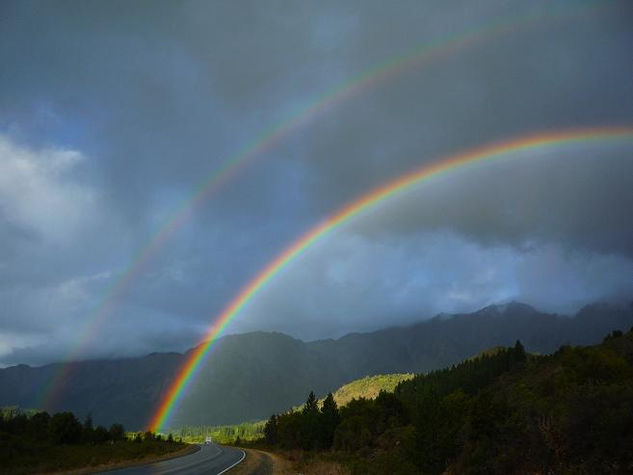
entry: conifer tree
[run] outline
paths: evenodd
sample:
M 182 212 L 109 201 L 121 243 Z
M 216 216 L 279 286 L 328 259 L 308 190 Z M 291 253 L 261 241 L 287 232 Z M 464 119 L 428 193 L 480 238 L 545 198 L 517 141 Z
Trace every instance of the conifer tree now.
M 317 401 L 315 395 L 313 391 L 311 391 L 305 404 L 302 412 L 307 415 L 308 414 L 314 414 L 318 412 L 318 408 Z
M 333 443 L 335 430 L 340 421 L 340 414 L 336 402 L 333 397 L 332 393 L 329 393 L 322 404 L 321 413 L 320 435 L 319 440 L 321 448 L 329 449 Z
M 301 413 L 300 434 L 300 445 L 304 450 L 308 450 L 318 446 L 319 440 L 319 423 L 320 413 L 318 407 L 317 400 L 313 391 L 311 391 Z
M 264 427 L 264 431 L 266 442 L 270 444 L 276 444 L 278 440 L 278 418 L 276 414 L 272 414 Z
M 524 346 L 521 344 L 520 340 L 516 340 L 516 342 L 514 348 L 514 361 L 517 362 L 524 362 L 527 358 Z

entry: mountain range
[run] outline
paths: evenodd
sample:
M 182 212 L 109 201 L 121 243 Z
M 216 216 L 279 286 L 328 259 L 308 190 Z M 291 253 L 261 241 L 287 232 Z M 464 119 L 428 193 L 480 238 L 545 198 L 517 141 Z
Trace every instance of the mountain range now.
M 563 344 L 586 345 L 600 342 L 605 335 L 615 329 L 628 330 L 633 324 L 633 305 L 591 304 L 570 317 L 540 312 L 525 303 L 489 306 L 472 313 L 441 315 L 404 327 L 395 327 L 368 333 L 353 333 L 340 338 L 306 342 L 276 332 L 256 332 L 222 337 L 217 341 L 187 392 L 170 423 L 171 428 L 183 425 L 218 425 L 260 419 L 302 403 L 310 389 L 321 396 L 348 382 L 368 375 L 392 373 L 421 373 L 451 365 L 493 346 L 501 345 L 510 346 L 519 338 L 529 352 L 551 353 Z M 0 406 L 17 405 L 24 408 L 42 408 L 52 412 L 70 410 L 80 416 L 91 415 L 96 424 L 123 423 L 128 430 L 144 428 L 179 369 L 194 349 L 183 353 L 154 353 L 143 357 L 71 362 L 64 370 L 64 384 L 55 399 L 43 406 L 41 392 L 62 369 L 59 363 L 36 367 L 21 365 L 0 369 Z

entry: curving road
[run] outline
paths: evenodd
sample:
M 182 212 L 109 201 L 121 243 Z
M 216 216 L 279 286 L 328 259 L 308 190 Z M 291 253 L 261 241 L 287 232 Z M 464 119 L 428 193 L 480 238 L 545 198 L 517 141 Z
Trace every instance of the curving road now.
M 203 474 L 218 475 L 224 473 L 244 459 L 245 453 L 240 449 L 212 444 L 200 445 L 200 450 L 192 454 L 152 464 L 127 468 L 103 473 L 121 475 L 122 474 L 129 475 L 135 474 L 172 475 L 184 475 Z

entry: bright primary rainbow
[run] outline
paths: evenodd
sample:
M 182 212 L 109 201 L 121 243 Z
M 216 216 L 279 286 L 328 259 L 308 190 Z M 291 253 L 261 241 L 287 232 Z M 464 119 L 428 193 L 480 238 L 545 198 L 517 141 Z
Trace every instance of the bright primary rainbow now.
M 226 161 L 224 165 L 206 178 L 174 211 L 150 241 L 136 254 L 127 268 L 108 290 L 93 310 L 86 318 L 82 329 L 76 332 L 75 342 L 63 360 L 70 361 L 77 359 L 94 339 L 108 314 L 153 256 L 183 224 L 194 210 L 216 193 L 256 157 L 261 155 L 294 130 L 318 116 L 331 107 L 358 93 L 405 71 L 410 67 L 419 66 L 429 61 L 447 56 L 459 50 L 532 25 L 547 19 L 555 19 L 571 13 L 587 13 L 604 6 L 604 2 L 581 8 L 575 7 L 552 13 L 548 12 L 529 16 L 506 18 L 493 24 L 426 43 L 388 60 L 331 89 L 290 117 L 269 129 Z M 72 364 L 61 364 L 39 393 L 37 407 L 49 408 L 53 406 L 69 376 Z
M 192 353 L 180 369 L 151 420 L 149 430 L 156 431 L 164 428 L 212 346 L 226 326 L 253 297 L 291 262 L 324 236 L 351 219 L 392 197 L 404 192 L 432 177 L 469 165 L 504 158 L 508 159 L 521 156 L 520 152 L 531 151 L 587 142 L 624 140 L 633 142 L 633 127 L 611 127 L 549 132 L 520 138 L 476 148 L 423 166 L 373 190 L 347 205 L 304 234 L 274 259 L 252 280 L 245 286 L 217 317 L 205 336 L 203 342 Z

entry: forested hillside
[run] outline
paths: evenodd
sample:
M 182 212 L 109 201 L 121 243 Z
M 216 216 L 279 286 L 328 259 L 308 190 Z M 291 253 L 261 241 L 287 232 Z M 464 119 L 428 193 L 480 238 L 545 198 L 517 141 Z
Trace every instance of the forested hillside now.
M 273 448 L 313 450 L 343 462 L 355 473 L 403 473 L 583 473 L 592 474 L 631 473 L 633 469 L 633 329 L 626 334 L 616 331 L 607 336 L 602 344 L 594 346 L 562 346 L 553 355 L 527 355 L 522 343 L 465 361 L 455 366 L 415 377 L 398 385 L 394 394 L 383 392 L 374 400 L 356 399 L 339 409 L 330 394 L 320 410 L 311 392 L 302 411 L 271 416 L 265 427 L 266 440 Z
M 546 353 L 554 351 L 562 344 L 587 344 L 599 342 L 601 336 L 615 328 L 629 328 L 633 323 L 633 309 L 629 306 L 599 304 L 586 307 L 572 318 L 542 313 L 526 305 L 515 303 L 501 306 L 491 306 L 470 314 L 444 315 L 406 327 L 391 328 L 366 334 L 350 334 L 339 339 L 304 342 L 279 333 L 258 332 L 224 337 L 217 341 L 171 421 L 171 429 L 188 425 L 222 425 L 266 418 L 272 413 L 303 404 L 306 388 L 311 388 L 319 395 L 324 395 L 351 381 L 370 375 L 394 373 L 421 373 L 455 364 L 483 350 L 499 345 L 512 345 L 518 337 L 529 352 Z M 134 431 L 143 428 L 180 367 L 193 350 L 184 353 L 157 353 L 139 358 L 76 362 L 62 372 L 59 364 L 34 368 L 23 365 L 0 369 L 0 405 L 44 409 L 50 412 L 72 411 L 82 418 L 90 413 L 97 424 L 107 424 L 116 419 Z M 61 385 L 51 384 L 59 374 L 65 374 Z
M 410 373 L 401 374 L 400 372 L 395 374 L 389 374 L 369 376 L 351 382 L 334 391 L 333 396 L 334 400 L 339 406 L 343 406 L 353 399 L 363 398 L 368 399 L 373 399 L 377 397 L 381 391 L 389 392 L 393 392 L 400 382 L 411 379 L 415 376 Z
M 251 422 L 243 422 L 239 424 L 218 426 L 192 425 L 184 425 L 171 431 L 174 436 L 180 437 L 187 442 L 204 442 L 209 435 L 213 441 L 220 443 L 237 444 L 244 441 L 252 441 L 260 439 L 264 434 L 265 420 Z M 390 374 L 369 376 L 349 383 L 336 390 L 333 394 L 334 400 L 339 407 L 356 398 L 372 399 L 377 397 L 381 391 L 392 392 L 400 382 L 413 378 L 414 374 Z M 291 409 L 299 412 L 303 409 L 303 405 Z M 321 407 L 325 400 L 324 398 L 316 403 Z

